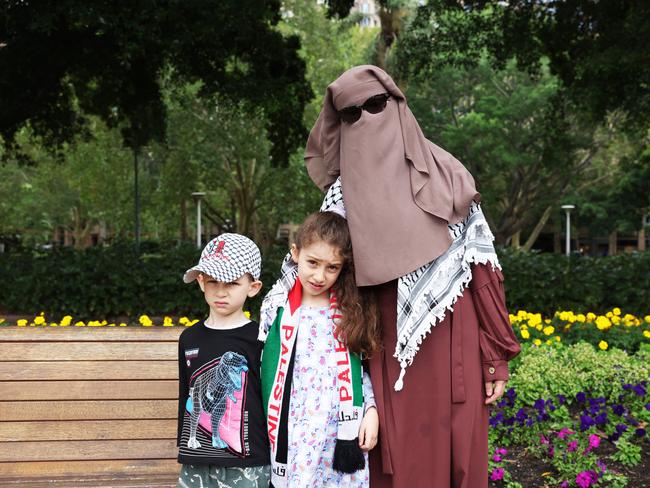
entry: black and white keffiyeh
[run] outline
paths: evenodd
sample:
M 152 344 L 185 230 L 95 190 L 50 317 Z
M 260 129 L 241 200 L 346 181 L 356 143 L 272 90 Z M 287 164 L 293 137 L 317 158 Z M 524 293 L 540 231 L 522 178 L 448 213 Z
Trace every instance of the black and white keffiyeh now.
M 491 264 L 493 268 L 501 268 L 493 245 L 494 237 L 478 203 L 472 202 L 467 218 L 461 222 L 448 226 L 452 242 L 447 251 L 433 261 L 398 279 L 397 316 L 397 343 L 394 357 L 399 361 L 401 369 L 400 375 L 393 388 L 397 391 L 402 389 L 406 368 L 411 365 L 423 340 L 433 327 L 442 322 L 448 311 L 453 311 L 453 306 L 472 280 L 471 264 Z M 278 308 L 285 302 L 288 294 L 296 280 L 297 267 L 288 253 L 282 263 L 281 276 L 263 300 L 261 309 L 260 330 L 260 339 L 264 340 Z M 319 211 L 336 211 L 344 216 L 343 194 L 339 177 L 329 189 Z

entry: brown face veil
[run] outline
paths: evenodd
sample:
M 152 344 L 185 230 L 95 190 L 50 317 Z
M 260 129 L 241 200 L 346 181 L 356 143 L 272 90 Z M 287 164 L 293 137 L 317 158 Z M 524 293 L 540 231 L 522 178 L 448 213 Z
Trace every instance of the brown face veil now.
M 459 222 L 467 216 L 472 200 L 480 201 L 473 178 L 463 165 L 451 155 L 425 138 L 403 95 L 390 76 L 378 67 L 366 65 L 350 69 L 328 86 L 322 110 L 309 136 L 305 154 L 306 165 L 310 177 L 322 190 L 326 190 L 340 174 L 346 211 L 352 239 L 357 285 L 362 286 L 384 283 L 405 275 L 440 256 L 452 243 L 447 225 Z M 338 111 L 351 106 L 361 106 L 371 97 L 385 93 L 390 95 L 384 110 L 378 113 L 362 110 L 360 118 L 354 123 L 342 123 Z

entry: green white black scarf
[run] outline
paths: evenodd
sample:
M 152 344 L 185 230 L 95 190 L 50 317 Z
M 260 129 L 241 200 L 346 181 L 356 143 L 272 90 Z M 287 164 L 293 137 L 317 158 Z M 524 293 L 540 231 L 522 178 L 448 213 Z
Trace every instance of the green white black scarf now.
M 288 417 L 296 342 L 301 314 L 302 286 L 298 278 L 288 295 L 285 304 L 278 309 L 276 318 L 268 331 L 262 361 L 262 385 L 263 401 L 267 418 L 267 431 L 271 448 L 272 466 L 272 478 L 271 485 L 275 488 L 283 488 L 287 485 Z M 333 290 L 330 294 L 330 306 L 334 339 L 334 350 L 336 355 L 339 398 L 338 429 L 333 468 L 338 471 L 351 473 L 364 468 L 365 460 L 362 452 L 358 445 L 358 435 L 363 413 L 362 369 L 359 356 L 349 351 L 346 345 L 339 338 L 335 329 L 341 318 Z

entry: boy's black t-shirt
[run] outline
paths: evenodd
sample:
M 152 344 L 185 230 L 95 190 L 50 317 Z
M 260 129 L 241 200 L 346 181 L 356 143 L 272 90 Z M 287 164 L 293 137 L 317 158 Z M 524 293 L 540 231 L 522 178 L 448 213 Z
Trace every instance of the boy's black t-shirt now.
M 177 444 L 179 448 L 178 462 L 185 464 L 206 464 L 228 467 L 262 466 L 270 463 L 266 423 L 261 396 L 260 367 L 263 343 L 258 340 L 258 324 L 252 321 L 238 328 L 222 330 L 208 328 L 202 322 L 184 330 L 179 339 L 179 403 Z

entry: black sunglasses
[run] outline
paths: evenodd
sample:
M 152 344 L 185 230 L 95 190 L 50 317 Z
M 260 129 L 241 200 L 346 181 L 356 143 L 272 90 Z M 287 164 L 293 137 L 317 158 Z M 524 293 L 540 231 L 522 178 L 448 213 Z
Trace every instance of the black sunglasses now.
M 375 114 L 382 112 L 385 108 L 390 97 L 389 93 L 385 93 L 369 97 L 362 105 L 356 106 L 352 106 L 346 107 L 338 111 L 339 116 L 342 121 L 349 124 L 353 124 L 360 119 L 363 110 L 367 111 L 368 113 Z

